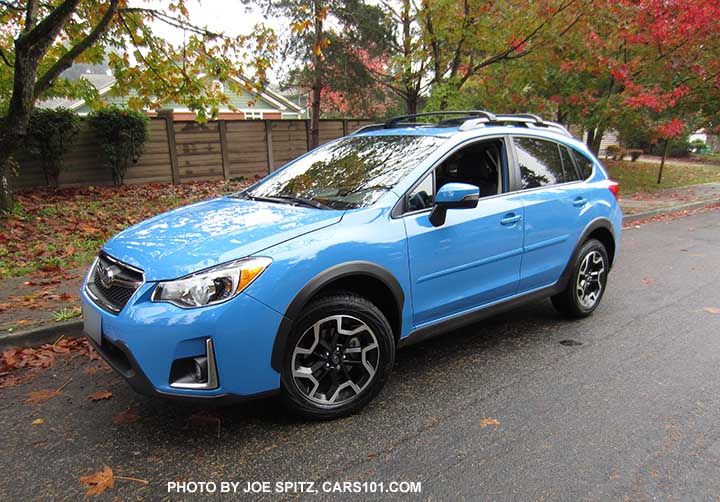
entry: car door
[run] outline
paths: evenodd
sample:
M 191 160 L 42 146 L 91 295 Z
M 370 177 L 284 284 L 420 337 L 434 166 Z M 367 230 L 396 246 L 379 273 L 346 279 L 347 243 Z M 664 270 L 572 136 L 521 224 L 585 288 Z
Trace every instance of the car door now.
M 403 215 L 407 236 L 414 322 L 416 327 L 484 305 L 514 294 L 518 287 L 523 240 L 523 207 L 519 194 L 507 194 L 508 174 L 507 138 L 492 139 L 498 149 L 498 177 L 496 193 L 484 195 L 481 187 L 481 197 L 476 208 L 448 210 L 445 223 L 435 228 L 429 221 L 430 208 L 418 209 L 416 205 L 410 205 L 410 212 Z M 432 202 L 432 197 L 425 197 L 421 192 L 434 193 L 442 183 L 440 169 L 448 163 L 451 155 L 423 179 L 408 193 L 408 199 L 427 199 L 428 207 Z M 468 182 L 460 175 L 450 181 Z M 483 184 L 481 175 L 476 181 Z
M 575 167 L 565 146 L 551 140 L 519 135 L 512 138 L 514 158 L 525 214 L 525 225 L 524 248 L 518 292 L 525 292 L 551 285 L 558 280 L 570 258 L 582 230 L 582 215 L 587 207 L 587 187 L 580 181 Z

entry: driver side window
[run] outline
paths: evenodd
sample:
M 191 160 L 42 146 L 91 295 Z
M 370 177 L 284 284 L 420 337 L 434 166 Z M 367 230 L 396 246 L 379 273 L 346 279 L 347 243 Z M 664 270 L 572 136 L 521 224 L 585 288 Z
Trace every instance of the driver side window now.
M 413 189 L 407 194 L 406 212 L 411 212 L 431 208 L 434 202 L 434 195 L 438 189 L 447 183 L 454 182 L 465 183 L 477 186 L 480 190 L 480 198 L 503 193 L 503 176 L 506 164 L 505 146 L 502 139 L 493 139 L 474 143 L 455 152 L 448 157 L 432 171 Z

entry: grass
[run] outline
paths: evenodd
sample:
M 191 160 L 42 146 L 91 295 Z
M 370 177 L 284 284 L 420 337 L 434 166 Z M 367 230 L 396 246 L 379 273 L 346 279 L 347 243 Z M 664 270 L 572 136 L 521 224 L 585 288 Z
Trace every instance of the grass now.
M 619 182 L 622 195 L 641 192 L 651 192 L 664 189 L 711 182 L 720 182 L 720 158 L 717 164 L 679 165 L 675 165 L 671 163 L 666 163 L 663 170 L 662 184 L 657 184 L 657 179 L 659 164 L 648 162 L 613 161 L 609 160 L 602 161 L 609 171 L 611 178 Z
M 67 321 L 68 320 L 79 317 L 82 315 L 81 309 L 78 306 L 73 308 L 64 308 L 58 311 L 52 312 L 53 319 L 57 322 Z
M 165 211 L 184 205 L 239 190 L 248 183 L 240 181 L 225 182 L 209 182 L 177 185 L 165 184 L 154 184 L 114 187 L 107 186 L 54 189 L 40 188 L 16 194 L 16 206 L 10 215 L 0 217 L 0 278 L 21 276 L 37 272 L 49 276 L 59 275 L 71 269 L 87 265 L 106 241 L 115 234 L 133 224 Z

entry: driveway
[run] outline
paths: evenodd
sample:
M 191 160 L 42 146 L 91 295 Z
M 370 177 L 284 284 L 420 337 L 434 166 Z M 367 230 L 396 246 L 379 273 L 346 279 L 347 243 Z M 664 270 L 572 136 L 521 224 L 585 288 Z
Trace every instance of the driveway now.
M 563 321 L 545 300 L 399 352 L 391 383 L 370 407 L 356 416 L 333 422 L 305 423 L 287 416 L 273 398 L 230 408 L 185 406 L 135 395 L 117 375 L 84 357 L 66 357 L 25 384 L 0 391 L 3 437 L 0 459 L 0 500 L 78 500 L 86 490 L 79 479 L 109 466 L 116 476 L 114 488 L 106 490 L 99 499 L 199 499 L 203 496 L 168 492 L 168 481 L 215 482 L 218 500 L 221 482 L 238 482 L 240 492 L 248 482 L 279 481 L 315 482 L 316 494 L 257 493 L 245 499 L 281 498 L 367 500 L 365 493 L 325 493 L 336 481 L 369 482 L 421 482 L 421 493 L 370 497 L 379 500 L 717 500 L 720 495 L 720 249 L 720 212 L 714 211 L 628 230 L 603 303 L 593 317 L 579 321 Z M 61 395 L 37 404 L 26 404 L 29 391 L 58 388 L 65 384 Z M 112 392 L 111 398 L 95 401 L 86 398 L 99 392 Z

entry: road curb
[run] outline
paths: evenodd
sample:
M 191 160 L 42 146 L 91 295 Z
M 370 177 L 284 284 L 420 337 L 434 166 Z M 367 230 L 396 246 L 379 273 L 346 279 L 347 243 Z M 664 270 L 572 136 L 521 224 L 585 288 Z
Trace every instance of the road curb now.
M 71 320 L 19 331 L 13 333 L 0 335 L 0 350 L 18 347 L 35 347 L 47 343 L 53 343 L 59 338 L 64 335 L 79 335 L 82 331 L 82 320 Z
M 665 214 L 675 213 L 680 211 L 697 209 L 720 203 L 720 198 L 719 198 L 697 202 L 682 204 L 669 207 L 661 208 L 636 214 L 626 215 L 623 218 L 623 224 L 627 224 Z

